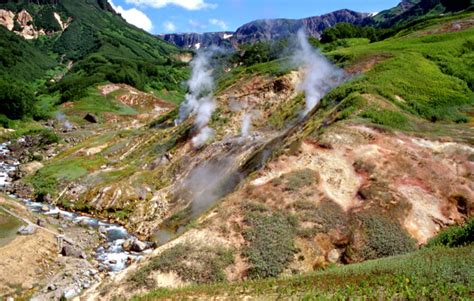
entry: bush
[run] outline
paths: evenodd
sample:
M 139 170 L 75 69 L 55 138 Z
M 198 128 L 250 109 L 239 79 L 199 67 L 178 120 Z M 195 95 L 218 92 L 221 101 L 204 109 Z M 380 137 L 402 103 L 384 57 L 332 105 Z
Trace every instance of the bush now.
M 154 271 L 170 272 L 175 271 L 183 281 L 191 281 L 202 284 L 207 283 L 221 282 L 226 280 L 224 269 L 234 262 L 234 256 L 232 251 L 221 247 L 210 247 L 208 246 L 200 247 L 186 243 L 177 245 L 164 251 L 161 255 L 152 259 L 150 263 L 131 276 L 129 280 L 134 286 L 154 287 L 154 281 L 148 278 L 149 274 Z
M 35 101 L 35 97 L 33 93 L 26 87 L 15 82 L 11 83 L 7 82 L 3 80 L 0 80 L 0 113 L 11 119 L 21 119 L 26 116 L 31 114 L 34 106 Z
M 293 241 L 296 233 L 296 223 L 293 218 L 279 213 L 270 215 L 256 212 L 247 213 L 245 221 L 249 227 L 243 233 L 245 240 L 249 243 L 242 254 L 249 259 L 250 266 L 248 273 L 249 278 L 259 278 L 276 277 L 285 269 L 292 260 L 296 251 Z
M 456 247 L 468 245 L 474 242 L 474 218 L 472 218 L 463 225 L 450 227 L 442 231 L 435 237 L 429 240 L 427 244 L 428 247 L 439 246 L 441 245 L 451 247 Z
M 362 254 L 365 260 L 397 255 L 407 253 L 415 250 L 416 246 L 415 242 L 406 232 L 397 221 L 393 221 L 387 217 L 370 213 L 372 214 L 364 214 L 360 216 L 364 232 L 366 236 L 365 245 L 362 250 Z

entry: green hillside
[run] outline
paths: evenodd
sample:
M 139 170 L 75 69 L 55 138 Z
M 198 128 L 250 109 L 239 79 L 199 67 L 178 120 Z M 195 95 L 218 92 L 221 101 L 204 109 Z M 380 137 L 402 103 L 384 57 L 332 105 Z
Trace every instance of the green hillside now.
M 181 83 L 187 76 L 187 66 L 175 58 L 179 52 L 177 48 L 129 24 L 111 8 L 107 1 L 100 0 L 28 1 L 6 1 L 0 4 L 0 8 L 9 10 L 15 13 L 25 10 L 34 18 L 32 24 L 36 30 L 44 30 L 47 34 L 33 40 L 25 40 L 2 27 L 0 31 L 0 52 L 2 56 L 0 63 L 0 79 L 5 78 L 13 91 L 17 85 L 28 86 L 35 91 L 36 98 L 42 100 L 40 112 L 24 115 L 28 117 L 35 115 L 40 118 L 49 114 L 57 104 L 68 101 L 76 101 L 89 95 L 88 88 L 98 84 L 108 82 L 128 84 L 141 90 L 149 90 L 183 93 Z M 69 24 L 63 31 L 53 13 L 59 14 L 62 20 Z M 14 29 L 21 30 L 21 26 L 16 22 Z M 18 103 L 23 103 L 21 96 L 18 96 Z M 0 114 L 8 114 L 4 110 Z M 13 102 L 16 96 L 12 95 Z

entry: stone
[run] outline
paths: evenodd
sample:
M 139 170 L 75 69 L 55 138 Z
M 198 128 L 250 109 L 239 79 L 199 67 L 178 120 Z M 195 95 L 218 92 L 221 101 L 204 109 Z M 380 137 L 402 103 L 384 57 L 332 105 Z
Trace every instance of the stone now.
M 334 249 L 330 251 L 327 256 L 327 260 L 332 263 L 336 263 L 338 262 L 341 255 L 339 250 L 335 249 Z
M 32 224 L 29 224 L 25 226 L 21 226 L 18 230 L 18 234 L 23 235 L 31 235 L 35 233 L 37 228 L 36 226 Z
M 36 222 L 37 225 L 41 227 L 45 227 L 46 225 L 46 221 L 44 219 L 38 218 Z
M 147 244 L 138 240 L 134 240 L 131 247 L 131 250 L 135 252 L 142 252 L 147 248 Z
M 84 120 L 85 120 L 91 123 L 98 123 L 98 118 L 94 114 L 88 113 L 87 113 L 84 118 Z
M 132 239 L 128 239 L 124 241 L 122 245 L 123 250 L 129 252 L 127 251 L 131 251 L 133 243 Z
M 108 261 L 110 262 L 108 263 L 113 264 L 117 264 L 117 260 L 113 259 L 112 259 Z
M 84 252 L 78 248 L 77 247 L 67 244 L 63 246 L 61 250 L 61 255 L 69 257 L 73 257 L 82 258 L 84 254 Z
M 42 211 L 44 212 L 48 212 L 49 211 L 49 207 L 45 205 L 44 204 L 41 208 Z

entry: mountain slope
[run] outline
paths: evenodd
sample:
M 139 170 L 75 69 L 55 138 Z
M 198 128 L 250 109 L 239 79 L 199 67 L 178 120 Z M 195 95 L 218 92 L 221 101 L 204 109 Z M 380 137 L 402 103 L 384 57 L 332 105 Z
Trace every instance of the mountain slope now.
M 305 73 L 301 70 L 292 70 L 284 59 L 248 66 L 234 67 L 217 80 L 216 111 L 209 124 L 215 131 L 215 137 L 200 148 L 193 147 L 192 139 L 196 134 L 192 118 L 176 125 L 178 110 L 171 110 L 146 126 L 130 128 L 126 122 L 117 118 L 114 126 L 106 124 L 99 135 L 88 135 L 47 163 L 44 168 L 24 179 L 38 191 L 45 190 L 63 206 L 119 222 L 138 235 L 155 241 L 159 246 L 142 260 L 88 292 L 92 298 L 127 298 L 137 293 L 161 287 L 284 276 L 321 269 L 331 264 L 342 265 L 411 252 L 426 242 L 443 228 L 454 223 L 461 223 L 473 215 L 472 159 L 474 155 L 472 123 L 473 91 L 472 44 L 474 33 L 472 12 L 427 20 L 403 31 L 394 37 L 377 43 L 362 40 L 327 50 L 325 54 L 351 75 L 348 80 L 328 93 L 317 108 L 305 118 L 301 118 L 305 98 L 299 88 Z M 65 181 L 62 170 L 73 165 L 82 166 L 81 173 L 70 174 Z M 252 114 L 250 135 L 241 135 L 246 114 Z M 423 284 L 431 281 L 423 275 Z M 74 113 L 65 107 L 67 116 Z M 72 135 L 81 135 L 82 129 Z M 119 93 L 117 99 L 125 100 Z
M 369 14 L 359 13 L 349 10 L 339 10 L 328 14 L 296 20 L 292 19 L 277 19 L 257 20 L 243 25 L 234 32 L 195 34 L 197 33 L 185 34 L 172 34 L 160 35 L 164 40 L 174 44 L 182 49 L 195 48 L 198 42 L 200 47 L 208 47 L 212 45 L 227 47 L 265 41 L 273 41 L 290 37 L 295 34 L 300 28 L 304 28 L 310 36 L 317 37 L 327 28 L 341 22 L 346 22 L 354 24 L 361 24 Z
M 54 105 L 63 102 L 79 100 L 89 94 L 88 89 L 99 84 L 109 82 L 128 84 L 140 90 L 172 91 L 183 93 L 181 83 L 187 76 L 186 65 L 178 60 L 179 49 L 129 24 L 119 15 L 115 13 L 106 0 L 90 0 L 38 1 L 22 0 L 20 1 L 1 1 L 0 6 L 0 23 L 2 27 L 2 35 L 12 38 L 16 43 L 2 43 L 0 50 L 7 55 L 2 66 L 0 77 L 9 77 L 9 74 L 15 74 L 16 79 L 28 81 L 39 80 L 40 86 L 36 87 L 39 92 L 38 97 L 46 100 L 41 105 L 42 116 L 48 116 L 54 109 Z M 12 61 L 16 56 L 21 62 L 15 65 Z M 23 50 L 13 48 L 23 44 Z M 24 53 L 22 58 L 20 52 Z

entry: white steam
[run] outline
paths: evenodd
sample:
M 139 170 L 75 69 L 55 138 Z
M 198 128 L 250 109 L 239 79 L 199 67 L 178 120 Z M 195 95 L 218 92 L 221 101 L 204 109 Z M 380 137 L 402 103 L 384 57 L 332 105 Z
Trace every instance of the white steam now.
M 242 137 L 247 138 L 248 138 L 250 134 L 251 128 L 252 115 L 249 113 L 245 113 L 242 120 L 241 133 Z
M 56 112 L 55 118 L 62 124 L 63 128 L 68 129 L 66 130 L 70 130 L 74 127 L 72 125 L 64 114 L 60 112 L 58 112 L 57 114 Z
M 319 102 L 324 96 L 328 92 L 342 81 L 344 77 L 343 71 L 332 64 L 320 53 L 314 49 L 309 43 L 304 29 L 300 29 L 297 34 L 298 42 L 297 49 L 293 56 L 293 60 L 299 67 L 303 69 L 305 76 L 298 89 L 305 92 L 306 104 L 303 114 L 304 115 L 308 114 Z
M 192 71 L 191 76 L 187 83 L 190 92 L 185 96 L 185 101 L 180 108 L 179 119 L 175 121 L 178 124 L 182 122 L 189 116 L 196 116 L 195 125 L 198 130 L 198 133 L 192 140 L 194 147 L 200 147 L 213 136 L 214 131 L 207 126 L 215 109 L 215 102 L 212 93 L 214 86 L 214 81 L 212 76 L 212 72 L 209 61 L 212 55 L 212 52 L 199 52 L 195 58 L 191 62 Z

